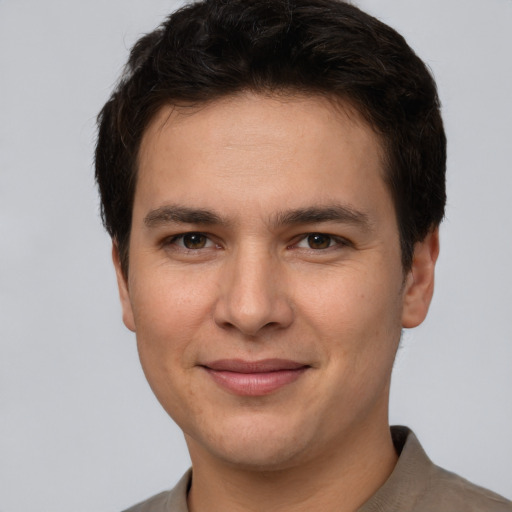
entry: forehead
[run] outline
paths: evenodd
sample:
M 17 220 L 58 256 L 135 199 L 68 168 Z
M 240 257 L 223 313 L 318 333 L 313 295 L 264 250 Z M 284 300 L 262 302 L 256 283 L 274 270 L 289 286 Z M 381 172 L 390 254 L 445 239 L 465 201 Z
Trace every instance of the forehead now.
M 277 144 L 280 140 L 293 138 L 298 141 L 308 136 L 325 137 L 324 130 L 329 130 L 334 135 L 342 125 L 344 129 L 344 138 L 348 143 L 350 137 L 357 137 L 381 152 L 382 146 L 380 138 L 351 102 L 338 98 L 320 95 L 305 95 L 291 92 L 273 93 L 254 93 L 243 91 L 237 94 L 224 97 L 204 103 L 194 104 L 181 103 L 177 105 L 171 104 L 162 106 L 153 117 L 143 134 L 139 155 L 164 132 L 167 136 L 173 133 L 186 135 L 189 130 L 193 131 L 196 137 L 209 138 L 213 143 L 227 144 L 240 142 L 247 146 L 252 143 L 256 147 L 259 141 L 267 142 L 271 136 Z
M 228 209 L 237 205 L 247 210 L 251 202 L 273 208 L 277 203 L 292 207 L 302 207 L 304 202 L 340 201 L 351 202 L 350 191 L 364 195 L 383 190 L 383 152 L 379 137 L 350 104 L 320 96 L 282 95 L 278 96 L 244 93 L 197 106 L 165 106 L 157 113 L 144 134 L 138 158 L 139 170 L 135 206 L 141 202 L 155 207 L 166 202 L 199 202 L 201 206 L 223 197 L 227 202 L 222 207 Z M 329 197 L 331 190 L 337 197 Z

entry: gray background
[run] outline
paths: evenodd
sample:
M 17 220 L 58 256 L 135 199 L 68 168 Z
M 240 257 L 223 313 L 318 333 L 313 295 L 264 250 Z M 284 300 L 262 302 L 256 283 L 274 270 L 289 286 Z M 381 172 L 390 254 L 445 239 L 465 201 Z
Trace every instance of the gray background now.
M 181 434 L 155 401 L 139 367 L 133 335 L 122 326 L 110 254 L 110 242 L 100 225 L 92 165 L 96 113 L 107 98 L 133 43 L 141 34 L 154 28 L 177 3 L 167 0 L 0 0 L 0 512 L 116 511 L 173 484 L 189 464 Z M 360 0 L 359 5 L 398 29 L 431 67 L 438 82 L 449 140 L 448 211 L 442 230 L 442 246 L 435 297 L 429 318 L 422 327 L 406 334 L 396 367 L 392 392 L 391 421 L 412 426 L 434 461 L 512 499 L 512 168 L 511 164 L 512 120 L 512 0 Z

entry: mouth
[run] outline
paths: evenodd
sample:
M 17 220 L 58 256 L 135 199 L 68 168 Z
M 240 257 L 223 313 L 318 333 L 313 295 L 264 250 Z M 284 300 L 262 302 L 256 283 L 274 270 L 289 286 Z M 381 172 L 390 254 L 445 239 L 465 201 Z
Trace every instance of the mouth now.
M 201 366 L 219 386 L 231 393 L 241 396 L 262 396 L 270 394 L 296 381 L 311 367 L 302 363 L 281 359 L 268 359 L 257 361 L 246 361 L 238 359 L 225 359 L 209 362 Z

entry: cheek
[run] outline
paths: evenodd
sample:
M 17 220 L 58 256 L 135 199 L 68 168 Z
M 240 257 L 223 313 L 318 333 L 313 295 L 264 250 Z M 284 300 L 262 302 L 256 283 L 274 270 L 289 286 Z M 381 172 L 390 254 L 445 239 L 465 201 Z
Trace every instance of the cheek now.
M 137 346 L 140 360 L 146 378 L 156 397 L 167 412 L 180 425 L 187 416 L 189 404 L 194 402 L 194 384 L 193 373 L 198 351 L 198 345 L 195 340 L 201 339 L 201 332 L 207 322 L 209 306 L 206 293 L 199 293 L 197 287 L 185 285 L 183 279 L 177 279 L 168 273 L 164 275 L 160 274 L 155 280 L 152 276 L 140 276 L 140 287 L 135 282 L 131 292 L 136 329 Z
M 387 269 L 370 272 L 361 265 L 353 265 L 352 267 L 342 268 L 334 268 L 322 274 L 305 275 L 299 280 L 301 284 L 296 289 L 295 293 L 305 305 L 309 305 L 309 308 L 320 321 L 325 321 L 325 326 L 336 322 L 340 315 L 344 318 L 343 322 L 349 322 L 345 325 L 361 323 L 365 317 L 380 317 L 384 318 L 395 312 L 394 318 L 396 321 L 396 311 L 400 306 L 400 279 Z
M 319 389 L 319 399 L 330 409 L 339 411 L 339 421 L 344 421 L 343 417 L 347 411 L 366 411 L 378 401 L 385 398 L 401 331 L 401 320 L 399 294 L 400 289 L 397 284 L 378 277 L 383 274 L 364 275 L 354 272 L 351 276 L 345 275 L 345 279 L 330 284 L 324 283 L 325 296 L 310 297 L 308 323 L 308 329 L 322 337 L 321 350 L 326 372 L 325 385 L 332 393 Z M 395 296 L 397 300 L 390 300 L 391 296 Z
M 211 316 L 209 312 L 211 308 L 211 293 L 192 279 L 187 280 L 170 272 L 162 272 L 156 275 L 140 276 L 139 280 L 132 285 L 131 293 L 137 339 L 142 365 L 156 365 L 162 368 L 167 365 L 187 366 L 192 358 L 193 342 L 197 335 Z
M 377 271 L 370 273 L 359 266 L 345 269 L 336 269 L 311 283 L 304 280 L 296 295 L 302 297 L 300 308 L 304 319 L 311 329 L 325 340 L 323 348 L 328 358 L 340 361 L 350 361 L 354 365 L 364 365 L 371 366 L 383 357 L 393 360 L 388 354 L 394 354 L 394 347 L 398 344 L 401 330 L 401 285 L 400 276 L 395 276 L 387 270 Z

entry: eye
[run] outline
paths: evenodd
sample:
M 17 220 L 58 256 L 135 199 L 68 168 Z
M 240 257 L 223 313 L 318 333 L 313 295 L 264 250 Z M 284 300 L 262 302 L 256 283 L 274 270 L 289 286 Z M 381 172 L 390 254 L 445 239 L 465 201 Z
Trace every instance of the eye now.
M 322 233 L 311 233 L 304 236 L 294 247 L 301 248 L 317 250 L 321 250 L 326 249 L 337 246 L 346 246 L 350 244 L 347 241 L 341 238 L 326 234 Z
M 198 250 L 213 247 L 216 245 L 205 234 L 198 232 L 191 232 L 178 235 L 170 239 L 168 243 L 179 247 L 180 248 L 188 250 Z

